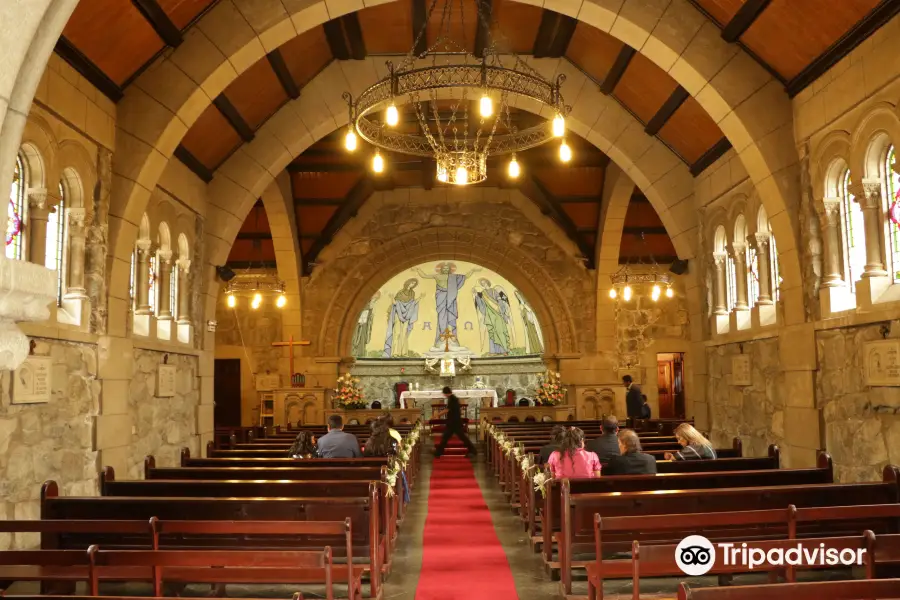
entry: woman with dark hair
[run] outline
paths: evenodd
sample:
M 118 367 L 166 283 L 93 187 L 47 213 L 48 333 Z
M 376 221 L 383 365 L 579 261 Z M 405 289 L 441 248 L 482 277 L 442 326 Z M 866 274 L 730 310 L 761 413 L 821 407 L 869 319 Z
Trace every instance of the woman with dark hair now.
M 597 453 L 584 450 L 584 432 L 579 428 L 573 427 L 566 430 L 561 439 L 559 450 L 553 452 L 548 460 L 548 464 L 555 479 L 578 478 L 590 478 L 600 476 L 601 466 Z
M 298 459 L 308 459 L 317 458 L 316 440 L 312 433 L 307 431 L 300 431 L 296 437 L 289 451 L 290 457 Z
M 364 457 L 385 457 L 394 455 L 397 451 L 397 443 L 394 438 L 390 435 L 390 429 L 385 420 L 379 419 L 372 423 L 372 433 L 365 445 L 363 453 Z

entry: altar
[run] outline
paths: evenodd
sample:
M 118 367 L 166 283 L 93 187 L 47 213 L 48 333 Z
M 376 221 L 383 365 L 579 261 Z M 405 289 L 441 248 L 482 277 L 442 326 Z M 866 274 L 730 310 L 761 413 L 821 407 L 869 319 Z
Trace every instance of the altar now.
M 489 406 L 498 407 L 498 397 L 496 391 L 492 389 L 461 389 L 452 391 L 460 400 L 471 399 L 474 401 L 469 403 L 484 407 L 486 402 L 490 402 Z M 429 406 L 433 400 L 439 400 L 444 401 L 444 397 L 441 390 L 413 390 L 402 392 L 400 396 L 400 408 L 407 408 L 410 400 L 413 406 L 422 406 L 426 403 L 420 401 L 427 400 Z
M 345 424 L 357 423 L 362 424 L 373 421 L 386 413 L 390 413 L 394 420 L 395 424 L 416 423 L 422 416 L 420 409 L 398 409 L 356 409 L 352 410 L 340 409 L 326 409 L 324 412 L 326 424 L 329 416 L 336 414 L 341 416 Z

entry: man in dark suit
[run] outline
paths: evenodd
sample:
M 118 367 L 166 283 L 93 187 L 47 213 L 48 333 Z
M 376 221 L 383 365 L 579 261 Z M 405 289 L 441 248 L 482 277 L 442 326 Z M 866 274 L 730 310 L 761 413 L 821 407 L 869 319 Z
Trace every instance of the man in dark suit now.
M 657 474 L 656 459 L 651 455 L 643 453 L 638 434 L 632 430 L 621 430 L 618 435 L 618 442 L 621 455 L 612 459 L 603 470 L 603 475 Z
M 562 438 L 566 431 L 566 427 L 562 425 L 555 425 L 551 430 L 550 441 L 540 449 L 538 464 L 546 464 L 551 454 L 555 451 L 559 450 Z
M 644 394 L 641 395 L 642 400 L 641 413 L 641 419 L 651 419 L 652 415 L 651 407 L 649 406 L 647 396 Z
M 637 419 L 641 418 L 642 396 L 641 391 L 639 386 L 633 384 L 633 380 L 630 375 L 626 375 L 621 378 L 626 389 L 626 400 L 627 416 L 633 419 Z
M 617 436 L 618 430 L 618 421 L 615 415 L 610 415 L 603 418 L 601 424 L 602 434 L 586 444 L 585 449 L 596 453 L 601 462 L 605 463 L 615 457 L 620 455 L 618 440 Z
M 468 451 L 467 455 L 474 456 L 477 452 L 476 448 L 469 438 L 464 426 L 461 411 L 460 401 L 452 392 L 451 387 L 443 387 L 443 394 L 447 402 L 447 411 L 445 427 L 442 438 L 435 451 L 435 456 L 440 457 L 443 453 L 452 435 L 456 435 L 466 447 Z
M 317 446 L 318 454 L 319 458 L 362 458 L 359 441 L 355 435 L 343 431 L 343 422 L 340 415 L 335 414 L 328 417 L 328 433 L 318 439 Z

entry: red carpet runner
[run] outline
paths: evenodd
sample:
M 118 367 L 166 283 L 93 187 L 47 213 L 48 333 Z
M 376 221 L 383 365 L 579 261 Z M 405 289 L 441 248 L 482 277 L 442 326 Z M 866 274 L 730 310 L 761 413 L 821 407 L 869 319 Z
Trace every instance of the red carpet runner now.
M 463 457 L 445 456 L 433 462 L 423 545 L 423 562 L 415 600 L 518 600 L 511 570 L 492 523 L 489 511 L 475 477 L 471 462 Z

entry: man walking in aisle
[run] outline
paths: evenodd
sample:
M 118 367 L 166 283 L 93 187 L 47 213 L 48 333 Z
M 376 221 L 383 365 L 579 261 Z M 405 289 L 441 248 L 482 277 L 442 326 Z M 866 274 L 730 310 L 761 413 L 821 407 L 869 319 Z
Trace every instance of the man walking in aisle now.
M 461 408 L 459 399 L 453 394 L 450 387 L 444 387 L 442 391 L 447 403 L 447 409 L 445 428 L 442 438 L 435 451 L 435 456 L 438 457 L 442 456 L 452 435 L 456 435 L 459 440 L 465 445 L 468 451 L 466 456 L 474 456 L 477 452 L 475 447 L 469 438 L 465 428 L 461 414 Z

